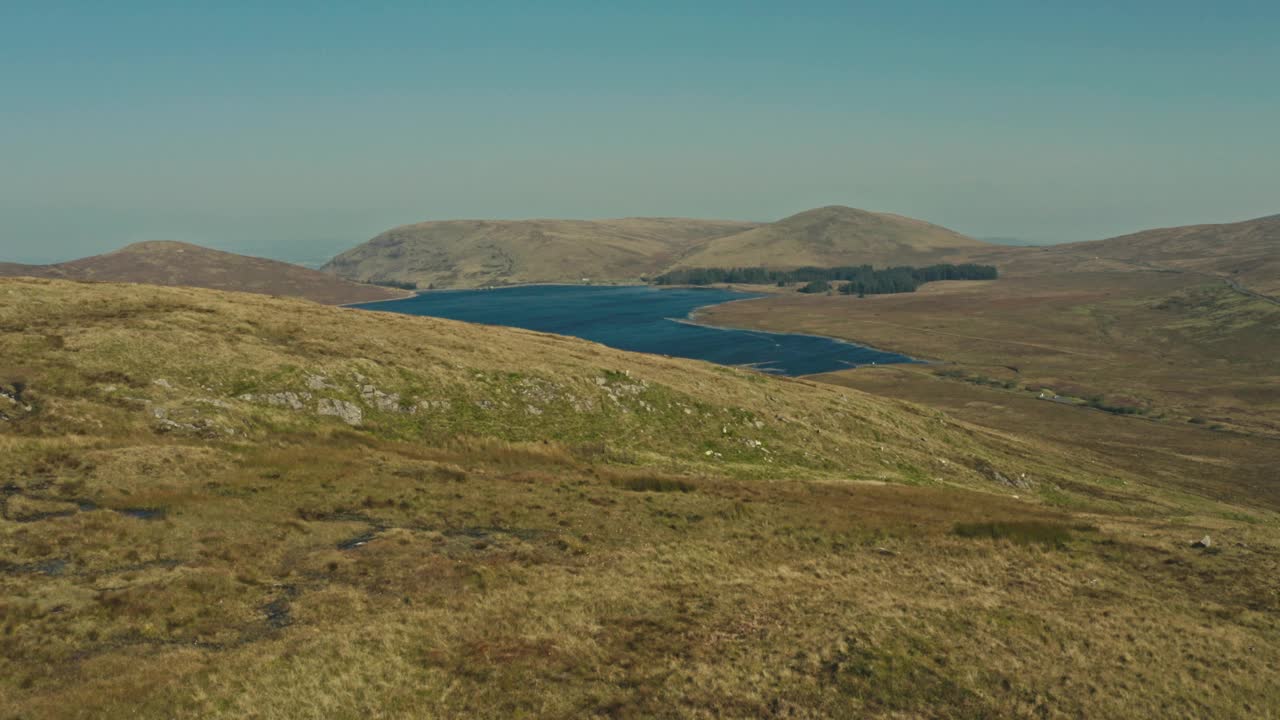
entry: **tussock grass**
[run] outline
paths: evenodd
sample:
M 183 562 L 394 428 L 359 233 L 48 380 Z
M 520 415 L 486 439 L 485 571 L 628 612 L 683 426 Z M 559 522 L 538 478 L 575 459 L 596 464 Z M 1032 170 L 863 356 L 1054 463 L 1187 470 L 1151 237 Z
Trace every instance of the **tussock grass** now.
M 698 487 L 695 483 L 683 478 L 650 473 L 635 473 L 633 474 L 615 474 L 609 478 L 609 482 L 616 487 L 635 492 L 674 492 L 687 493 L 696 491 Z
M 963 538 L 1005 540 L 1020 543 L 1033 543 L 1060 546 L 1072 539 L 1072 531 L 1096 531 L 1097 527 L 1078 523 L 1074 525 L 1044 521 L 989 521 L 957 523 L 952 530 L 953 534 Z
M 743 378 L 696 363 L 626 355 L 573 340 L 182 290 L 0 282 L 0 320 L 62 335 L 64 348 L 0 333 L 0 358 L 25 347 L 30 387 L 44 402 L 37 416 L 0 426 L 0 717 L 781 717 L 1266 717 L 1280 710 L 1273 670 L 1280 665 L 1280 526 L 1271 510 L 1188 496 L 1130 473 L 1091 471 L 1066 450 L 964 425 L 933 411 L 803 381 Z M 258 377 L 252 393 L 303 392 L 310 372 L 334 386 L 319 391 L 363 408 L 362 425 L 227 394 L 249 368 Z M 1037 497 L 987 480 L 967 462 L 981 456 L 1008 478 L 1021 471 L 1089 512 L 1046 508 Z M 418 411 L 384 411 L 355 384 L 357 371 L 374 387 Z M 271 320 L 301 330 L 259 335 L 246 320 Z M 1082 537 L 1053 553 L 1032 537 Z M 1187 544 L 1208 532 L 1220 554 L 1198 553 Z M 163 517 L 140 518 L 121 510 L 163 507 Z M 1011 541 L 976 542 L 957 527 Z M 193 429 L 164 427 L 155 409 Z M 118 315 L 94 307 L 117 302 L 131 311 Z

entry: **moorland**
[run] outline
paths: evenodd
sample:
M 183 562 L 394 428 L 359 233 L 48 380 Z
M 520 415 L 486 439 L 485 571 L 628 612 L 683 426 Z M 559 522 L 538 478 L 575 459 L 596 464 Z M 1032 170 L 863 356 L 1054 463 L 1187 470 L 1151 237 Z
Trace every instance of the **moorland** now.
M 0 717 L 1241 717 L 1271 717 L 1280 707 L 1274 677 L 1280 670 L 1280 427 L 1276 426 L 1280 306 L 1273 302 L 1274 219 L 1166 230 L 1048 249 L 993 247 L 919 221 L 826 207 L 771 224 L 632 221 L 624 230 L 577 225 L 482 224 L 431 250 L 436 226 L 399 231 L 291 287 L 238 277 L 241 261 L 167 245 L 136 248 L 183 272 L 150 272 L 152 258 L 98 258 L 76 273 L 9 265 L 0 281 Z M 767 287 L 768 296 L 708 308 L 700 317 L 716 324 L 819 333 L 906 353 L 930 362 L 788 378 L 690 360 L 631 353 L 560 335 L 337 307 L 352 293 L 401 294 L 360 282 L 475 286 L 543 279 L 532 258 L 555 257 L 561 274 L 622 282 L 671 268 L 979 263 L 999 268 L 998 279 L 926 282 L 912 292 L 862 296 Z M 480 264 L 449 265 L 458 247 Z M 533 228 L 547 257 L 525 248 Z
M 0 433 L 3 485 L 0 713 L 7 717 L 707 716 L 1264 716 L 1280 704 L 1272 678 L 1280 661 L 1276 576 L 1280 539 L 1274 502 L 1241 495 L 1229 497 L 1086 454 L 1054 438 L 983 427 L 932 408 L 812 380 L 777 378 L 700 362 L 630 354 L 571 338 L 207 290 L 23 279 L 0 281 L 4 402 Z

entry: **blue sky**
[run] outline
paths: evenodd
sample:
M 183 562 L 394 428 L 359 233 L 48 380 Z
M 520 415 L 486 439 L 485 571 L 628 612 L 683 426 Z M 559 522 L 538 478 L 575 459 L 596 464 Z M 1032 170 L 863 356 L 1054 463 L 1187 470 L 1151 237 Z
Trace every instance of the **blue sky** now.
M 1091 239 L 1153 226 L 1237 220 L 1280 212 L 1280 2 L 809 2 L 804 4 L 737 2 L 226 2 L 205 4 L 120 0 L 114 2 L 0 1 L 0 259 L 39 262 L 66 259 L 145 239 L 175 239 L 296 260 L 320 259 L 396 224 L 432 219 L 654 215 L 770 219 L 834 203 L 908 214 L 979 236 L 1012 236 L 1039 243 Z

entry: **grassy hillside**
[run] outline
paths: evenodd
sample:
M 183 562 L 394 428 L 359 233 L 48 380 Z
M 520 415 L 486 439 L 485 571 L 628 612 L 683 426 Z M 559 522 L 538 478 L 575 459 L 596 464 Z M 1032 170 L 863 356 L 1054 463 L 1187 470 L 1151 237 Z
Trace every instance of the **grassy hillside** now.
M 22 276 L 37 277 L 41 276 L 44 266 L 15 263 L 0 262 L 0 277 L 9 277 Z
M 830 206 L 806 211 L 772 223 L 714 240 L 679 261 L 677 267 L 779 267 L 873 265 L 923 265 L 945 260 L 959 253 L 988 248 L 988 244 L 929 223 L 897 215 L 870 212 L 841 206 Z
M 752 227 L 751 223 L 661 218 L 630 218 L 599 221 L 549 220 L 493 221 L 469 220 L 427 222 L 393 229 L 335 258 L 322 269 L 351 280 L 414 282 L 420 287 L 463 287 L 542 282 L 579 282 L 586 277 L 596 282 L 636 282 L 660 271 L 705 240 Z
M 1273 675 L 1280 662 L 1278 517 L 1262 505 L 1217 500 L 1039 439 L 973 426 L 931 410 L 830 385 L 768 377 L 692 361 L 624 353 L 575 339 L 204 290 L 8 279 L 0 290 L 0 717 L 721 717 L 1268 716 L 1280 708 Z M 1209 532 L 1208 550 L 1188 545 Z
M 229 253 L 173 241 L 152 241 L 133 244 L 113 252 L 52 265 L 23 265 L 0 263 L 0 276 L 25 276 L 108 282 L 127 282 L 174 286 L 187 286 L 304 298 L 326 304 L 345 304 L 390 299 L 406 295 L 402 291 L 345 281 L 314 270 L 278 261 Z
M 1280 215 L 1233 223 L 1199 225 L 1154 229 L 1108 239 L 1036 248 L 1014 249 L 997 253 L 1002 264 L 1013 273 L 1038 274 L 1068 271 L 1150 271 L 1177 272 L 1212 276 L 1232 281 L 1247 289 L 1269 296 L 1280 296 Z
M 929 369 L 971 379 L 983 378 L 1037 395 L 1044 387 L 1077 403 L 1130 411 L 1150 419 L 1280 436 L 1280 367 L 1274 359 L 1280 350 L 1280 307 L 1237 292 L 1222 283 L 1201 276 L 1170 273 L 1110 271 L 1007 276 L 993 282 L 931 283 L 915 293 L 865 298 L 787 295 L 714 307 L 702 319 L 724 325 L 816 333 L 849 339 L 919 357 L 953 363 L 951 367 Z
M 1098 257 L 1213 274 L 1232 278 L 1255 290 L 1272 296 L 1280 295 L 1280 215 L 1236 223 L 1190 226 L 1151 230 L 1101 241 L 1073 245 L 1065 249 Z

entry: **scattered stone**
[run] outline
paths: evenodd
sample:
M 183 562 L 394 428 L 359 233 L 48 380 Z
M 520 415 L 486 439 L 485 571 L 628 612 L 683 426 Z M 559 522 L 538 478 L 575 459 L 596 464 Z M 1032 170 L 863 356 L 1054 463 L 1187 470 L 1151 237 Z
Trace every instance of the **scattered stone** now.
M 363 421 L 363 411 L 353 403 L 343 400 L 328 398 L 321 398 L 317 405 L 317 413 L 321 415 L 335 416 L 352 426 L 361 426 Z
M 975 470 L 988 479 L 1014 489 L 1029 490 L 1033 488 L 1033 483 L 1024 472 L 1014 477 L 1006 475 L 997 469 L 986 460 L 981 458 L 975 458 L 972 464 Z
M 154 385 L 167 389 L 172 389 L 172 384 L 164 378 L 153 380 Z
M 400 395 L 396 393 L 385 393 L 371 386 L 365 386 L 361 394 L 363 400 L 367 403 L 384 412 L 401 412 Z
M 332 386 L 329 383 L 328 378 L 320 375 L 306 374 L 305 378 L 305 382 L 309 390 L 319 390 L 328 389 Z
M 409 412 L 424 411 L 435 411 L 439 410 L 446 411 L 451 410 L 452 404 L 450 400 L 420 400 Z
M 1193 542 L 1191 546 L 1194 548 L 1208 549 L 1213 545 L 1209 535 L 1205 535 L 1200 540 Z
M 289 391 L 284 392 L 275 393 L 262 396 L 262 400 L 273 406 L 279 407 L 283 407 L 295 410 L 303 410 L 305 406 L 304 401 L 310 399 L 310 393 L 299 394 Z
M 896 556 L 899 554 L 897 552 L 887 548 L 883 547 L 875 547 L 875 552 L 881 555 L 888 556 Z
M 534 416 L 539 416 L 543 414 L 543 410 L 532 405 L 527 405 L 525 409 L 527 414 Z
M 197 435 L 209 439 L 217 438 L 221 433 L 232 434 L 231 432 L 206 419 L 198 419 L 192 422 L 179 422 L 166 417 L 167 413 L 161 407 L 152 412 L 156 414 L 157 420 L 154 426 L 155 431 L 162 434 L 173 433 Z

